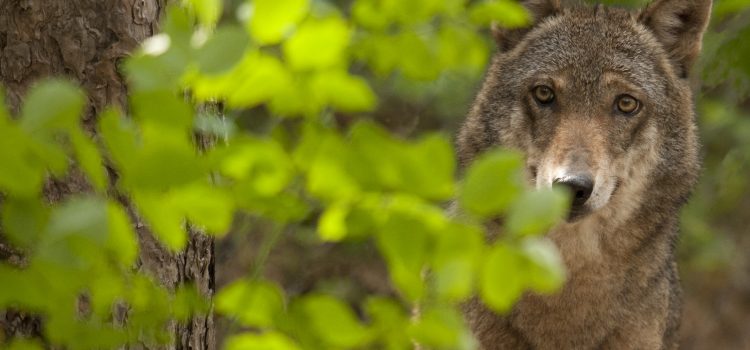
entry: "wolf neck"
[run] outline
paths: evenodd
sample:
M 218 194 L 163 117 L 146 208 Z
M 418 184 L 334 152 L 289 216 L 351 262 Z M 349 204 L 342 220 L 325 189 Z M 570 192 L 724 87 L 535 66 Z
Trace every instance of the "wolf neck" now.
M 654 263 L 660 262 L 665 263 L 672 260 L 677 231 L 678 204 L 667 198 L 647 198 L 639 195 L 651 192 L 645 187 L 634 198 L 645 198 L 637 202 L 626 202 L 620 199 L 614 199 L 612 203 L 589 217 L 572 224 L 565 224 L 549 233 L 548 237 L 557 244 L 570 273 L 574 274 L 591 266 L 606 267 L 613 273 L 625 271 L 638 259 L 647 259 Z

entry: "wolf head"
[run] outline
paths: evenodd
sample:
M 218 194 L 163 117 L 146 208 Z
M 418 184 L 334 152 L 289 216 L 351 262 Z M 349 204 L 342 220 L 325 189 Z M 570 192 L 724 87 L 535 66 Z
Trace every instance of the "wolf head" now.
M 699 166 L 693 101 L 688 79 L 690 68 L 700 51 L 702 35 L 708 24 L 711 0 L 658 0 L 640 11 L 603 7 L 565 6 L 557 0 L 527 0 L 524 4 L 533 17 L 533 26 L 519 30 L 492 30 L 499 48 L 487 73 L 484 84 L 458 137 L 459 158 L 464 166 L 479 153 L 491 147 L 498 146 L 520 150 L 526 157 L 526 177 L 536 187 L 548 187 L 557 184 L 570 188 L 573 195 L 571 221 L 609 206 L 616 210 L 631 210 L 638 204 L 628 199 L 636 197 L 660 200 L 677 208 L 685 200 L 697 177 Z M 611 205 L 620 196 L 618 207 Z

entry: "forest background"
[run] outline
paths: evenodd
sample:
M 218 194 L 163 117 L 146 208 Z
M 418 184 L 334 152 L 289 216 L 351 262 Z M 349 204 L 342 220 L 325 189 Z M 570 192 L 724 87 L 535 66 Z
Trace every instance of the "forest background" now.
M 0 348 L 226 348 L 233 349 L 410 348 L 413 341 L 435 348 L 471 348 L 476 345 L 461 320 L 458 304 L 475 294 L 498 312 L 506 312 L 524 291 L 554 292 L 566 278 L 556 252 L 542 234 L 566 212 L 566 194 L 556 191 L 533 192 L 521 184 L 519 155 L 503 150 L 491 151 L 458 177 L 452 139 L 475 94 L 494 47 L 488 30 L 492 21 L 509 28 L 529 24 L 524 8 L 513 1 L 413 0 L 254 0 L 22 1 L 0 0 L 0 77 L 4 87 L 0 123 Z M 685 295 L 681 349 L 750 349 L 750 136 L 750 1 L 726 0 L 715 3 L 711 25 L 694 76 L 705 172 L 681 219 L 680 266 Z M 506 217 L 501 241 L 484 242 L 485 223 L 498 215 Z M 466 215 L 452 218 L 443 210 L 452 199 Z M 643 2 L 617 2 L 617 6 L 638 7 Z

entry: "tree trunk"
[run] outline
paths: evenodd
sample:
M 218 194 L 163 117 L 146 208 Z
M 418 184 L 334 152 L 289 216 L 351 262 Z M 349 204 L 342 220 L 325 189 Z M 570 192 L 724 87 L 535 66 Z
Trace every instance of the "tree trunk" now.
M 0 0 L 0 81 L 5 88 L 6 101 L 12 113 L 17 114 L 23 97 L 30 85 L 42 78 L 53 76 L 64 77 L 77 81 L 88 94 L 88 104 L 83 117 L 83 125 L 91 134 L 95 134 L 95 118 L 108 105 L 122 106 L 126 110 L 127 89 L 124 79 L 118 71 L 119 64 L 139 43 L 159 30 L 159 21 L 164 12 L 166 0 Z M 172 254 L 160 245 L 130 208 L 140 244 L 139 267 L 151 274 L 167 288 L 172 289 L 185 282 L 193 283 L 205 296 L 210 297 L 214 293 L 213 270 L 214 260 L 213 239 L 198 232 L 191 231 L 188 247 L 182 253 Z M 174 334 L 175 344 L 169 348 L 214 349 L 213 315 L 202 317 L 196 317 L 185 324 L 174 324 L 169 327 Z M 7 337 L 20 336 L 42 337 L 43 323 L 33 316 L 9 310 L 0 311 L 0 329 Z M 58 202 L 74 194 L 89 191 L 90 187 L 81 173 L 74 169 L 66 179 L 50 179 L 45 187 L 45 195 L 50 202 Z M 0 238 L 0 259 L 9 263 L 22 264 L 23 254 L 9 246 Z

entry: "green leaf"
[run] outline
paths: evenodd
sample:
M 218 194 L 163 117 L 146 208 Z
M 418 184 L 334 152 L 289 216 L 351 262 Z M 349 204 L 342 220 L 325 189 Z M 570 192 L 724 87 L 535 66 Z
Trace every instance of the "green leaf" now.
M 323 19 L 310 19 L 304 22 L 293 36 L 283 44 L 284 56 L 290 67 L 296 70 L 309 70 L 322 69 L 340 65 L 345 62 L 345 50 L 349 42 L 351 31 L 347 23 L 339 17 L 330 17 Z
M 253 107 L 274 98 L 281 92 L 288 88 L 292 81 L 291 75 L 284 65 L 275 57 L 258 51 L 248 51 L 240 62 L 227 72 L 219 75 L 207 76 L 196 74 L 186 78 L 187 84 L 191 87 L 195 99 L 199 101 L 209 101 L 213 99 L 225 99 L 228 107 L 235 108 L 244 108 Z
M 253 6 L 252 15 L 247 24 L 247 28 L 255 41 L 263 45 L 275 44 L 279 42 L 292 32 L 297 23 L 304 18 L 308 11 L 309 4 L 309 0 L 253 0 Z
M 462 334 L 465 330 L 462 317 L 455 308 L 440 307 L 423 310 L 421 315 L 417 322 L 410 327 L 409 332 L 418 343 L 438 348 L 467 348 L 461 345 Z
M 550 293 L 557 291 L 561 288 L 565 280 L 566 274 L 563 261 L 555 245 L 547 239 L 530 238 L 525 240 L 522 245 L 522 252 L 531 264 L 528 275 L 530 287 L 539 292 Z
M 172 202 L 171 197 L 166 194 L 160 194 L 142 191 L 132 193 L 133 200 L 140 213 L 148 224 L 150 229 L 159 239 L 164 244 L 173 251 L 181 251 L 187 243 L 186 223 L 184 217 L 184 212 Z
M 108 234 L 107 247 L 119 260 L 122 266 L 129 267 L 134 263 L 138 255 L 138 244 L 135 231 L 133 229 L 133 225 L 122 207 L 111 201 L 107 205 L 107 218 Z
M 46 147 L 32 140 L 14 123 L 9 120 L 0 119 L 0 150 L 7 150 L 0 153 L 0 163 L 2 167 L 0 171 L 0 190 L 11 194 L 30 197 L 40 192 L 45 174 L 42 155 L 46 154 L 49 157 L 54 157 L 57 161 L 62 160 L 65 167 L 67 167 L 65 154 L 56 148 L 51 148 L 57 151 L 46 153 L 42 152 Z
M 61 80 L 45 80 L 31 88 L 24 102 L 20 127 L 30 134 L 42 134 L 47 135 L 54 131 L 66 131 L 73 128 L 77 128 L 86 99 L 84 94 L 78 87 L 67 81 Z
M 75 129 L 70 131 L 70 137 L 76 156 L 81 167 L 88 176 L 89 179 L 95 188 L 100 191 L 105 191 L 107 184 L 106 170 L 97 146 L 78 129 Z
M 171 201 L 182 210 L 191 223 L 205 228 L 208 233 L 221 236 L 227 233 L 230 227 L 234 214 L 234 203 L 230 195 L 220 188 L 210 186 L 206 184 L 196 184 L 187 186 L 173 192 Z
M 301 300 L 305 314 L 310 323 L 309 325 L 322 340 L 334 347 L 341 348 L 347 348 L 360 347 L 365 345 L 369 342 L 371 337 L 369 330 L 362 325 L 351 310 L 339 300 L 329 296 L 317 294 L 319 295 L 308 295 Z
M 7 346 L 6 350 L 40 350 L 45 349 L 40 342 L 36 340 L 14 338 Z
M 506 227 L 509 233 L 514 235 L 521 236 L 543 234 L 559 221 L 566 215 L 569 205 L 569 194 L 563 189 L 554 188 L 524 193 L 513 205 L 509 211 L 506 223 Z
M 480 227 L 457 224 L 452 224 L 445 230 L 439 233 L 436 247 L 433 257 L 433 273 L 436 291 L 439 297 L 444 300 L 455 301 L 462 300 L 470 296 L 473 291 L 475 280 L 479 265 L 479 257 L 483 256 L 483 232 Z
M 276 332 L 267 332 L 262 334 L 250 333 L 246 333 L 232 336 L 227 339 L 224 349 L 229 350 L 299 350 L 301 349 L 295 342 L 284 335 Z
M 379 249 L 386 259 L 391 277 L 397 288 L 409 300 L 417 300 L 424 294 L 424 288 L 422 277 L 422 272 L 426 265 L 429 254 L 430 242 L 429 233 L 424 221 L 417 216 L 392 210 L 386 222 L 376 236 Z
M 99 129 L 109 157 L 115 164 L 118 168 L 129 167 L 134 163 L 136 150 L 136 131 L 132 121 L 124 117 L 116 109 L 108 109 L 99 117 Z
M 220 169 L 222 173 L 234 179 L 248 184 L 242 188 L 250 190 L 256 196 L 268 197 L 276 195 L 285 189 L 292 179 L 294 169 L 290 158 L 283 148 L 274 139 L 256 139 L 247 137 L 235 139 L 233 146 L 221 151 Z
M 284 301 L 283 294 L 280 288 L 274 284 L 264 281 L 256 281 L 238 280 L 223 288 L 216 296 L 216 307 L 219 312 L 225 315 L 235 317 L 244 325 L 258 327 L 270 327 L 274 325 L 275 319 L 281 315 L 284 311 Z
M 130 94 L 130 101 L 134 118 L 140 122 L 147 121 L 153 123 L 159 123 L 166 127 L 180 131 L 191 130 L 194 112 L 193 108 L 185 99 L 174 92 L 170 91 L 151 91 L 147 92 L 137 91 Z
M 360 77 L 350 75 L 343 71 L 337 70 L 333 71 L 324 71 L 317 74 L 311 83 L 310 89 L 312 93 L 317 94 L 317 98 L 324 104 L 329 104 L 337 110 L 344 112 L 354 112 L 369 111 L 375 106 L 376 100 L 376 96 L 370 88 L 366 80 Z
M 431 134 L 421 138 L 418 142 L 412 145 L 410 151 L 405 153 L 409 157 L 405 158 L 405 169 L 402 174 L 406 184 L 402 189 L 426 198 L 436 200 L 446 200 L 454 195 L 454 181 L 455 163 L 454 152 L 449 140 L 445 136 L 437 134 Z
M 209 170 L 205 158 L 197 154 L 196 150 L 190 139 L 190 135 L 184 131 L 167 128 L 158 123 L 143 121 L 141 125 L 142 137 L 142 147 L 138 148 L 131 164 L 126 168 L 121 169 L 124 184 L 130 189 L 152 190 L 156 191 L 189 184 L 207 178 Z
M 63 239 L 66 237 L 74 235 L 85 237 L 98 245 L 103 247 L 106 242 L 108 229 L 107 224 L 106 207 L 106 203 L 102 198 L 93 196 L 75 197 L 67 201 L 52 211 L 47 232 L 50 239 L 54 240 Z
M 207 27 L 213 27 L 218 21 L 222 13 L 223 3 L 221 0 L 184 0 L 194 11 L 200 23 Z
M 515 248 L 503 243 L 499 243 L 492 247 L 484 263 L 481 278 L 481 285 L 480 292 L 482 299 L 489 307 L 498 312 L 503 313 L 507 313 L 519 298 L 524 290 L 525 282 L 523 266 L 523 258 Z
M 412 340 L 407 332 L 409 324 L 409 315 L 403 307 L 395 301 L 381 297 L 371 297 L 367 299 L 365 306 L 366 312 L 370 316 L 372 330 L 377 335 L 376 341 L 383 345 L 381 346 L 372 347 L 379 349 L 383 348 L 391 350 L 406 349 L 413 346 Z
M 327 207 L 320 218 L 318 226 L 318 233 L 321 239 L 328 241 L 341 241 L 347 234 L 347 225 L 346 220 L 350 210 L 350 205 L 345 202 L 338 202 Z
M 224 72 L 228 70 L 238 63 L 242 58 L 249 42 L 247 35 L 242 28 L 235 26 L 222 26 L 212 35 L 204 45 L 197 49 L 196 56 L 196 61 L 201 72 L 207 74 L 215 74 Z
M 502 151 L 492 151 L 481 156 L 471 165 L 467 172 L 460 197 L 460 203 L 468 211 L 479 216 L 486 217 L 503 213 L 521 193 L 523 188 L 522 181 L 521 167 L 523 163 L 520 155 L 514 152 Z
M 486 25 L 496 21 L 505 28 L 513 28 L 522 27 L 529 24 L 530 18 L 528 13 L 524 7 L 515 1 L 509 0 L 486 0 L 472 6 L 469 10 L 469 15 L 471 19 L 475 24 Z
M 27 198 L 7 197 L 3 200 L 2 207 L 2 222 L 4 235 L 13 243 L 23 248 L 31 248 L 40 241 L 49 218 L 49 209 L 41 203 L 39 199 L 35 198 Z

